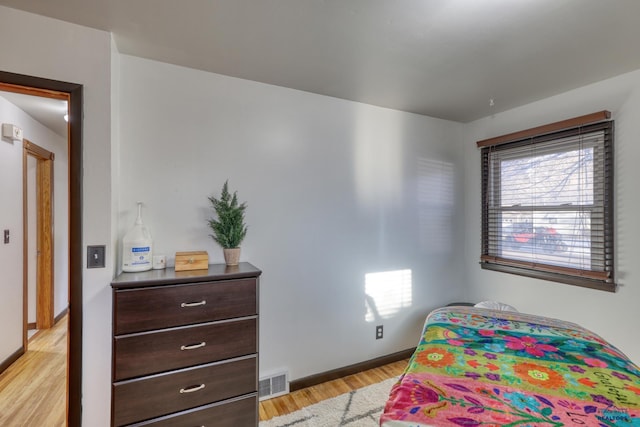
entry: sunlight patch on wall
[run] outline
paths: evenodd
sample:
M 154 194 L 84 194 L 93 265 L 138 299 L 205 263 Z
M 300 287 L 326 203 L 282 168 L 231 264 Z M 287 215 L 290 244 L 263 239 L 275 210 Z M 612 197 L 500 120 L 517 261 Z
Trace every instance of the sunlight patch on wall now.
M 370 322 L 391 318 L 402 309 L 412 306 L 412 271 L 409 269 L 372 273 L 365 274 L 365 287 L 366 309 L 365 321 Z
M 420 242 L 422 248 L 429 252 L 448 253 L 452 252 L 454 204 L 454 169 L 452 163 L 442 161 L 420 158 L 418 162 L 418 173 L 419 177 L 418 188 L 419 218 Z

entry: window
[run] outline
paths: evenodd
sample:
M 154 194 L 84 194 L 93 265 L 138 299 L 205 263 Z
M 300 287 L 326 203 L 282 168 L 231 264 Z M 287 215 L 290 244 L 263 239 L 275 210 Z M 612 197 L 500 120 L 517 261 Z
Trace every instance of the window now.
M 605 120 L 610 113 L 602 112 L 513 134 L 478 142 L 482 150 L 482 243 L 481 264 L 483 268 L 609 291 L 616 291 L 613 276 L 613 155 L 613 120 Z

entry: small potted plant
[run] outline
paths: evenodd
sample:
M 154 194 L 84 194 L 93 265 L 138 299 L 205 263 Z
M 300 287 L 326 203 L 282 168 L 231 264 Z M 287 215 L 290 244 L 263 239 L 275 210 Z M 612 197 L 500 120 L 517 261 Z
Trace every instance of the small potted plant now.
M 246 207 L 246 202 L 238 204 L 237 191 L 230 193 L 228 190 L 228 181 L 224 182 L 220 198 L 208 197 L 211 205 L 216 214 L 216 218 L 212 218 L 207 222 L 213 233 L 210 235 L 223 249 L 226 264 L 230 266 L 238 264 L 240 255 L 240 245 L 247 233 L 247 227 L 244 221 L 244 214 Z

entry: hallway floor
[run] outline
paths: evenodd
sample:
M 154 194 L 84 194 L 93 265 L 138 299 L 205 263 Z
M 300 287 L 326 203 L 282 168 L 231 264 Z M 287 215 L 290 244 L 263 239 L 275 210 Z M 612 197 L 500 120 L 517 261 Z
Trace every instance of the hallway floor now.
M 0 375 L 0 426 L 7 427 L 58 427 L 66 425 L 67 326 L 69 316 L 64 316 L 51 330 L 43 330 L 30 340 L 27 353 L 18 360 Z

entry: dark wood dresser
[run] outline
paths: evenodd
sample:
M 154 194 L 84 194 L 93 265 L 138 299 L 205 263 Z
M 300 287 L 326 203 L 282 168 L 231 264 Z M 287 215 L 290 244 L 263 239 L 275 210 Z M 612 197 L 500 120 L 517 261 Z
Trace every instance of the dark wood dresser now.
M 241 263 L 237 266 L 210 265 L 208 270 L 200 270 L 176 272 L 171 268 L 135 273 L 122 273 L 112 282 L 113 296 L 112 404 L 112 426 L 196 427 L 254 427 L 258 425 L 258 284 L 261 271 L 249 263 Z

